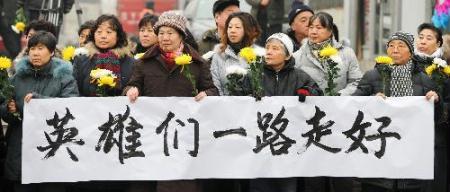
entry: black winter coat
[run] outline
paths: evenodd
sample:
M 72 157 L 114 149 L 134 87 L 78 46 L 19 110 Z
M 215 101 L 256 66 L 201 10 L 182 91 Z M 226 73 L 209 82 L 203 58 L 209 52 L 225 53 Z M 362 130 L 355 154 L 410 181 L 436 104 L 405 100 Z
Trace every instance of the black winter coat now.
M 80 95 L 86 97 L 95 96 L 96 90 L 96 86 L 91 83 L 90 71 L 94 69 L 95 65 L 95 60 L 94 55 L 100 51 L 91 43 L 89 43 L 85 46 L 88 51 L 88 55 L 80 55 L 75 57 L 73 64 L 74 66 L 73 75 L 77 82 L 78 87 Z M 131 56 L 131 51 L 127 48 L 118 48 L 111 50 L 120 57 L 120 61 L 121 74 L 120 85 L 121 87 L 115 90 L 106 93 L 110 96 L 118 96 L 122 95 L 123 88 L 126 86 L 131 76 L 132 71 L 132 67 L 135 61 Z

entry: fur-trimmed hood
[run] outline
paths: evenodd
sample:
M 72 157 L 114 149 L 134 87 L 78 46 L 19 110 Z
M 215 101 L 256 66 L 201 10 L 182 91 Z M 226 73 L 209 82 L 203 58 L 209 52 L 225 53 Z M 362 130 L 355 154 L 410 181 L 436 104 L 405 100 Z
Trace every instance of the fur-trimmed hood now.
M 120 47 L 112 49 L 110 50 L 120 58 L 122 58 L 126 56 L 133 57 L 131 50 L 129 46 L 124 46 L 126 47 Z M 95 54 L 100 52 L 98 48 L 97 48 L 93 42 L 89 42 L 84 46 L 85 50 L 86 48 L 88 53 L 89 58 L 92 58 Z
M 52 57 L 50 63 L 48 64 L 42 69 L 38 71 L 33 69 L 31 64 L 29 62 L 29 57 L 25 57 L 17 63 L 15 67 L 16 69 L 16 75 L 19 76 L 24 76 L 37 74 L 46 75 L 50 75 L 54 77 L 55 78 L 61 78 L 68 75 L 72 75 L 73 71 L 73 69 L 72 65 L 68 62 L 58 58 Z

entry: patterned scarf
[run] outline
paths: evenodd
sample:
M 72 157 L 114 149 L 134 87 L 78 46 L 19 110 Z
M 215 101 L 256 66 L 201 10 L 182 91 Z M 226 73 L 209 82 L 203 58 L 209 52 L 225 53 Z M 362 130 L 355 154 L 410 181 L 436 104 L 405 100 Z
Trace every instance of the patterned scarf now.
M 390 82 L 391 86 L 390 88 L 391 96 L 394 97 L 413 96 L 413 90 L 412 73 L 412 69 L 413 65 L 411 59 L 407 64 L 401 65 L 393 65 L 392 67 L 391 80 Z
M 121 72 L 120 60 L 119 58 L 116 54 L 109 50 L 109 51 L 97 53 L 94 57 L 94 62 L 95 66 L 94 69 L 100 68 L 101 69 L 106 69 L 112 71 L 117 77 L 116 84 L 117 84 L 116 88 L 120 89 L 121 85 L 120 86 Z
M 168 52 L 164 52 L 160 47 L 160 51 L 163 59 L 165 63 L 168 70 L 171 71 L 175 66 L 175 59 L 176 57 L 181 55 L 184 48 L 184 46 L 182 42 L 181 45 L 176 51 Z
M 328 39 L 320 43 L 313 43 L 309 41 L 308 40 L 308 44 L 310 48 L 310 50 L 312 54 L 317 59 L 319 58 L 319 54 L 320 50 L 324 48 L 326 46 L 332 43 L 331 39 L 332 38 Z

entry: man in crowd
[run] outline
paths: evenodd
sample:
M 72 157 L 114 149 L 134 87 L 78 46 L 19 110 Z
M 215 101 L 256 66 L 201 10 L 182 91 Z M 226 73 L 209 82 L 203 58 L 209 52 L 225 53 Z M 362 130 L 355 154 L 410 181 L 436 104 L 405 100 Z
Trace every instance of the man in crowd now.
M 201 40 L 198 42 L 199 46 L 199 53 L 203 55 L 204 54 L 210 51 L 212 51 L 215 45 L 220 43 L 220 37 L 224 30 L 226 20 L 227 20 L 230 14 L 240 11 L 239 4 L 239 0 L 217 0 L 213 6 L 213 13 L 216 24 L 216 28 L 206 31 L 202 36 Z

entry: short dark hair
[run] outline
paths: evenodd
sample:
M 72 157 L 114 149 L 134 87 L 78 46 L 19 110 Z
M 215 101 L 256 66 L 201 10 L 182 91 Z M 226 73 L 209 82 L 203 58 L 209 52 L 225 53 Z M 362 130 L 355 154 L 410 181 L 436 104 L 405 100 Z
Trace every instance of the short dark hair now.
M 29 39 L 27 47 L 29 49 L 40 44 L 41 44 L 45 45 L 50 52 L 54 52 L 56 48 L 57 41 L 55 36 L 51 33 L 46 31 L 38 31 Z
M 87 29 L 91 30 L 93 29 L 95 25 L 95 21 L 93 20 L 89 20 L 85 22 L 80 26 L 80 27 L 78 31 L 78 35 L 80 35 L 83 30 Z
M 240 4 L 239 0 L 216 0 L 216 1 L 213 5 L 213 16 L 215 16 L 217 12 L 218 13 L 219 13 L 226 9 L 228 7 L 232 5 L 234 5 L 238 7 L 240 6 Z
M 439 47 L 441 47 L 443 43 L 443 36 L 442 38 L 443 34 L 442 31 L 438 28 L 436 28 L 433 24 L 429 23 L 422 23 L 418 28 L 417 32 L 419 35 L 421 31 L 425 29 L 433 30 L 431 31 L 435 32 L 435 35 L 437 40 L 439 44 Z
M 55 36 L 57 36 L 56 32 L 56 28 L 55 25 L 50 22 L 43 20 L 34 20 L 29 23 L 28 24 L 25 29 L 24 34 L 27 36 L 30 30 L 32 29 L 35 31 L 46 31 L 51 33 Z
M 122 26 L 117 17 L 113 15 L 109 15 L 105 14 L 98 17 L 93 28 L 90 33 L 88 40 L 95 43 L 95 33 L 101 24 L 106 22 L 110 24 L 112 28 L 117 34 L 117 42 L 115 46 L 112 48 L 123 47 L 124 47 L 128 45 L 127 35 L 124 31 Z
M 149 24 L 153 27 L 158 20 L 158 17 L 154 15 L 148 14 L 146 14 L 139 22 L 138 27 L 139 29 Z

